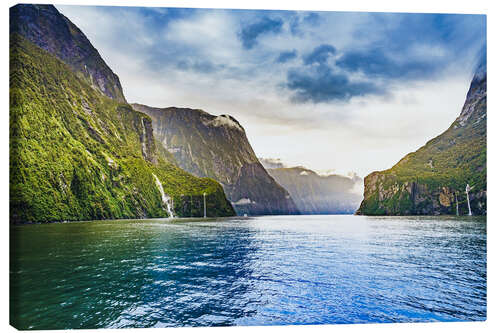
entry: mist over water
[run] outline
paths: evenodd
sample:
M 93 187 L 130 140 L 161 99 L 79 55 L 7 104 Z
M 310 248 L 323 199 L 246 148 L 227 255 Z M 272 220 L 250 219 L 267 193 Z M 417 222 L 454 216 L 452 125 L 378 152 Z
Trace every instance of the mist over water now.
M 244 325 L 314 324 L 486 320 L 486 218 L 424 217 L 372 217 L 331 215 L 327 216 L 274 216 L 196 220 L 136 220 L 104 221 L 15 226 L 11 228 L 11 322 L 16 328 L 31 329 Z

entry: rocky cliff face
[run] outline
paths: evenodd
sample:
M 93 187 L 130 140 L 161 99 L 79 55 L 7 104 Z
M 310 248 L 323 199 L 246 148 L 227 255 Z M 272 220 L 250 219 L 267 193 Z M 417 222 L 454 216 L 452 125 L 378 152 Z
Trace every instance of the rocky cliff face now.
M 52 5 L 28 5 L 20 4 L 10 8 L 10 33 L 18 33 L 39 47 L 54 55 L 69 66 L 80 77 L 85 79 L 91 86 L 105 95 L 120 102 L 126 102 L 118 76 L 110 69 L 84 34 Z
M 194 175 L 215 179 L 221 183 L 227 196 L 238 214 L 258 215 L 263 214 L 296 214 L 298 211 L 292 199 L 286 190 L 279 185 L 267 172 L 260 163 L 247 139 L 245 131 L 236 119 L 228 115 L 215 116 L 201 110 L 182 108 L 155 108 L 138 104 L 132 104 L 135 110 L 142 112 L 150 116 L 153 122 L 154 132 L 157 139 L 174 157 L 180 167 Z
M 361 185 L 362 179 L 356 176 L 352 178 L 338 175 L 320 176 L 313 171 L 302 167 L 294 167 L 292 168 L 283 168 L 267 169 L 270 175 L 282 186 L 290 193 L 299 210 L 303 214 L 353 214 L 359 206 L 362 199 L 361 194 L 355 192 L 358 184 Z
M 143 113 L 133 110 L 130 105 L 111 98 L 95 87 L 70 64 L 39 47 L 19 33 L 15 32 L 10 35 L 10 221 L 15 223 L 124 218 L 159 217 L 169 217 L 172 211 L 176 216 L 203 216 L 203 193 L 207 194 L 207 216 L 227 216 L 235 213 L 224 194 L 222 186 L 212 179 L 195 177 L 169 162 L 169 153 L 156 145 L 151 118 Z M 51 30 L 52 21 L 36 18 L 36 24 L 47 24 L 39 29 L 48 33 L 43 38 L 56 35 Z M 32 12 L 38 10 L 38 6 L 22 5 L 23 11 Z M 57 41 L 47 40 L 50 45 L 59 45 Z
M 357 213 L 369 215 L 425 215 L 456 214 L 457 208 L 460 215 L 468 214 L 467 198 L 465 190 L 467 184 L 473 187 L 470 192 L 470 204 L 473 215 L 486 215 L 486 110 L 487 100 L 486 59 L 484 58 L 479 65 L 473 78 L 462 110 L 459 116 L 446 131 L 415 152 L 407 155 L 391 169 L 370 174 L 365 178 L 364 199 Z

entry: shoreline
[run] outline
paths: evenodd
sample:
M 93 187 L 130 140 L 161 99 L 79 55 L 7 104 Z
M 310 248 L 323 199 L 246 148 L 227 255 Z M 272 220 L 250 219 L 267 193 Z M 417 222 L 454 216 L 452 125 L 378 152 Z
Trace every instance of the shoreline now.
M 462 215 L 458 216 L 454 215 L 372 215 L 350 214 L 307 214 L 295 215 L 292 214 L 288 215 L 263 215 L 241 216 L 237 215 L 233 216 L 207 217 L 175 217 L 171 218 L 167 217 L 154 217 L 138 218 L 116 219 L 83 220 L 54 221 L 42 222 L 10 223 L 10 227 L 32 225 L 64 224 L 73 223 L 83 223 L 109 221 L 131 221 L 135 220 L 139 221 L 156 220 L 160 220 L 164 222 L 169 222 L 173 223 L 178 222 L 190 222 L 211 221 L 219 219 L 249 219 L 258 217 L 297 216 L 351 216 L 356 217 L 379 218 L 420 218 L 424 217 L 432 219 L 441 219 L 445 218 L 460 219 L 487 219 L 487 215 L 474 215 L 470 216 L 466 215 Z

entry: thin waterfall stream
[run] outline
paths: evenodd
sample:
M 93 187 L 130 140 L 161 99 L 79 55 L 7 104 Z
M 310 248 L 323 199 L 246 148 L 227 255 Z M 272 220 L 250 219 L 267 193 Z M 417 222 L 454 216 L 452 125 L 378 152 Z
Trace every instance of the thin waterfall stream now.
M 174 213 L 172 207 L 172 201 L 171 197 L 165 194 L 163 187 L 160 181 L 156 175 L 152 174 L 155 179 L 156 184 L 158 189 L 160 192 L 162 200 L 166 207 L 165 211 L 167 212 L 170 218 L 174 218 Z

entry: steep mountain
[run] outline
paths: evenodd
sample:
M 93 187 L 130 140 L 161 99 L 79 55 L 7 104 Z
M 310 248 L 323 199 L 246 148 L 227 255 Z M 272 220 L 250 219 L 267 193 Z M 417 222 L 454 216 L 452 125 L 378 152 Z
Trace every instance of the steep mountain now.
M 352 178 L 338 175 L 329 175 L 325 176 L 319 175 L 313 171 L 302 167 L 294 167 L 290 168 L 279 168 L 267 169 L 268 173 L 282 186 L 290 193 L 299 210 L 303 214 L 353 214 L 359 206 L 362 199 L 360 194 L 355 193 L 355 187 L 361 183 L 362 179 L 356 176 Z
M 468 207 L 465 189 L 467 184 L 471 185 L 470 198 L 470 205 L 473 214 L 486 214 L 486 119 L 487 91 L 486 54 L 477 69 L 473 78 L 460 115 L 445 132 L 428 142 L 421 149 L 407 155 L 389 170 L 374 172 L 367 176 L 364 181 L 364 199 L 357 213 L 369 215 L 423 215 L 456 214 L 457 204 L 460 215 L 468 214 Z
M 132 104 L 133 108 L 150 116 L 152 120 L 155 135 L 160 142 L 174 157 L 181 168 L 195 175 L 214 179 L 221 183 L 227 196 L 238 214 L 260 215 L 265 214 L 296 214 L 298 211 L 288 192 L 283 188 L 271 177 L 260 163 L 247 139 L 245 131 L 238 121 L 228 115 L 215 116 L 201 110 L 184 108 L 155 108 L 139 104 Z
M 20 4 L 10 8 L 10 33 L 18 33 L 39 47 L 54 55 L 69 66 L 80 78 L 84 78 L 91 86 L 109 97 L 121 102 L 126 102 L 118 76 L 110 69 L 83 33 L 68 19 L 63 15 L 52 5 L 24 5 Z
M 167 161 L 169 153 L 155 145 L 151 120 L 147 115 L 133 110 L 131 106 L 116 99 L 112 99 L 90 85 L 88 79 L 75 72 L 71 64 L 64 63 L 61 59 L 39 47 L 18 33 L 11 33 L 10 38 L 10 222 L 17 223 L 114 218 L 169 217 L 172 212 L 178 216 L 203 216 L 203 194 L 206 193 L 207 211 L 208 216 L 234 215 L 234 211 L 224 194 L 222 186 L 212 179 L 195 177 Z M 40 19 L 33 22 L 19 22 L 24 26 L 41 31 L 50 31 L 50 23 Z

